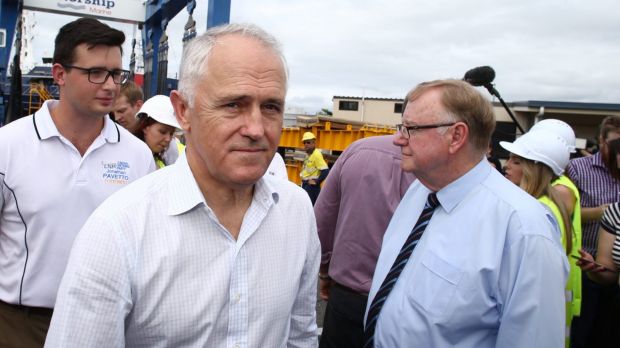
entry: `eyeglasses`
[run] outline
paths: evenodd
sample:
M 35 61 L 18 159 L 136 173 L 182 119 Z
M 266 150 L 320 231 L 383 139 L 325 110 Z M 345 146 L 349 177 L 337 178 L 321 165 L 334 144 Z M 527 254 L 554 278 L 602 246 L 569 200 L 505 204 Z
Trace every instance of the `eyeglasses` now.
M 456 124 L 456 122 L 453 122 L 449 123 L 443 123 L 424 125 L 420 125 L 406 126 L 402 124 L 397 124 L 396 127 L 398 131 L 402 134 L 402 136 L 408 139 L 410 138 L 412 132 L 428 129 L 438 128 L 443 127 L 451 126 Z
M 66 68 L 72 68 L 87 72 L 89 82 L 96 84 L 103 84 L 107 81 L 108 77 L 112 76 L 112 79 L 115 84 L 122 84 L 126 83 L 130 75 L 130 71 L 126 70 L 119 69 L 115 70 L 109 70 L 101 68 L 86 68 L 70 65 L 62 65 Z

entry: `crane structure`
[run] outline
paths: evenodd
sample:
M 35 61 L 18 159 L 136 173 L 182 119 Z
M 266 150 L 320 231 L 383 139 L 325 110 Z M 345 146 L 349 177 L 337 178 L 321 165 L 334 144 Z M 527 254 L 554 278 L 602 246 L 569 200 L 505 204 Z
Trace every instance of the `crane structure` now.
M 85 16 L 114 21 L 136 23 L 142 30 L 142 39 L 144 70 L 144 89 L 145 97 L 164 93 L 166 89 L 168 54 L 168 38 L 166 31 L 169 21 L 185 8 L 190 14 L 182 37 L 184 43 L 196 36 L 196 24 L 193 18 L 193 13 L 196 7 L 196 0 L 0 0 L 0 97 L 0 126 L 22 116 L 21 100 L 22 96 L 21 72 L 19 68 L 19 58 L 21 47 L 21 17 L 24 9 L 65 14 L 76 16 Z M 206 28 L 228 23 L 230 19 L 230 0 L 208 0 Z M 133 52 L 130 61 L 130 69 L 134 71 L 136 58 Z M 14 43 L 13 63 L 11 64 L 11 47 Z

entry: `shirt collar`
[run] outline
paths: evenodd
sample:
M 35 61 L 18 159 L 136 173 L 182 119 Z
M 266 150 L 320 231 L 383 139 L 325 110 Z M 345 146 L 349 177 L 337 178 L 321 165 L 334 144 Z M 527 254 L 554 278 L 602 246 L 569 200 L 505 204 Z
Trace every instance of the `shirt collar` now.
M 51 116 L 50 110 L 58 106 L 59 101 L 55 100 L 47 100 L 39 110 L 33 114 L 33 119 L 34 127 L 38 138 L 42 140 L 54 137 L 60 137 L 61 135 L 56 126 Z M 108 115 L 104 115 L 104 126 L 100 134 L 108 143 L 116 143 L 120 141 L 120 132 L 117 125 L 110 119 Z
M 607 168 L 603 162 L 602 157 L 602 155 L 600 151 L 599 150 L 596 154 L 592 155 L 592 162 L 594 166 L 598 166 L 600 167 Z
M 487 178 L 493 168 L 489 165 L 487 160 L 483 158 L 479 163 L 462 176 L 437 192 L 437 197 L 443 208 L 445 210 L 449 213 L 453 209 L 476 187 L 484 180 Z
M 168 213 L 170 215 L 178 215 L 186 212 L 201 204 L 206 205 L 204 198 L 189 166 L 185 153 L 183 152 L 174 164 L 169 167 L 170 170 L 174 172 L 171 176 L 174 179 L 170 181 Z M 167 170 L 168 168 L 163 168 L 162 170 Z
M 255 184 L 254 195 L 254 200 L 261 202 L 261 204 L 267 208 L 273 204 L 277 204 L 279 201 L 279 196 L 278 187 L 275 183 L 272 177 L 268 174 L 266 174 Z
M 169 192 L 169 198 L 168 215 L 178 215 L 189 211 L 201 204 L 207 206 L 203 195 L 197 183 L 189 166 L 185 152 L 184 151 L 170 169 L 174 171 L 171 188 Z M 273 182 L 263 176 L 254 186 L 253 202 L 262 206 L 267 209 L 273 204 L 277 204 L 279 200 L 279 194 Z

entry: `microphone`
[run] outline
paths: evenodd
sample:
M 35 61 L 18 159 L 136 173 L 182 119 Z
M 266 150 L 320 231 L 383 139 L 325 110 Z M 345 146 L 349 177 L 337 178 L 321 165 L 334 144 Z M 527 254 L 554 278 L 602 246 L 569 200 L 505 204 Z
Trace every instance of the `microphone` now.
M 525 132 L 516 119 L 514 115 L 508 107 L 502 98 L 499 92 L 497 91 L 492 83 L 495 77 L 495 72 L 493 68 L 489 66 L 481 66 L 469 70 L 465 74 L 463 78 L 464 81 L 467 82 L 473 86 L 481 86 L 486 88 L 490 94 L 498 98 L 500 102 L 507 112 L 521 133 L 524 134 Z
M 477 67 L 470 70 L 465 73 L 463 80 L 469 83 L 474 86 L 484 86 L 491 83 L 495 77 L 495 72 L 493 68 L 489 66 L 480 66 L 482 67 Z
M 501 98 L 500 94 L 494 87 L 492 83 L 495 77 L 495 72 L 493 68 L 489 66 L 480 66 L 482 67 L 477 67 L 470 70 L 465 73 L 463 80 L 469 83 L 473 86 L 483 86 L 488 90 L 491 95 Z

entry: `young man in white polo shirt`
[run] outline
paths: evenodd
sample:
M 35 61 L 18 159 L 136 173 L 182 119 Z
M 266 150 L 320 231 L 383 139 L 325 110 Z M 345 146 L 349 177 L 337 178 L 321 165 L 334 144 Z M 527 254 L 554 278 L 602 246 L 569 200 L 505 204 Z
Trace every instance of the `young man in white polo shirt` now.
M 34 347 L 43 345 L 54 305 L 59 283 L 63 274 L 74 238 L 91 212 L 109 195 L 138 178 L 154 170 L 154 161 L 147 146 L 121 127 L 112 122 L 107 115 L 112 109 L 122 83 L 126 82 L 129 72 L 122 69 L 121 46 L 125 38 L 123 33 L 93 19 L 81 18 L 62 27 L 56 38 L 52 74 L 60 90 L 60 101 L 47 101 L 40 110 L 0 129 L 0 347 Z

